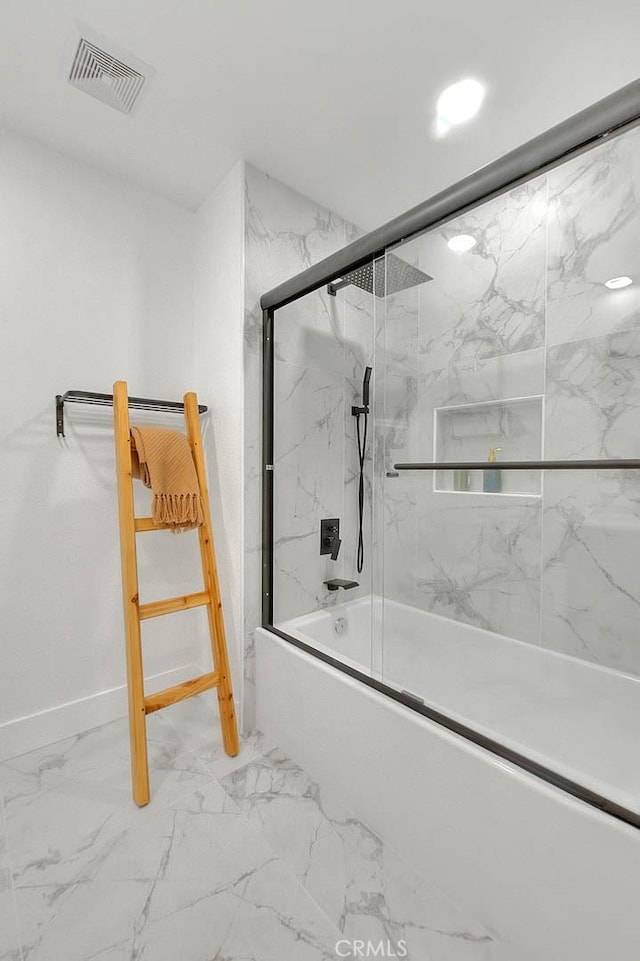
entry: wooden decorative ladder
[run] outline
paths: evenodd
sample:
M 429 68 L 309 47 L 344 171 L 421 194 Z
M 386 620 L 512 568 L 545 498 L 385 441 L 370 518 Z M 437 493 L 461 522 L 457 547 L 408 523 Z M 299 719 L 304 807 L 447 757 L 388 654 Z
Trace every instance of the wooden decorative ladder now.
M 114 385 L 113 395 L 123 595 L 126 647 L 133 797 L 137 805 L 144 806 L 150 801 L 146 728 L 146 715 L 216 686 L 224 747 L 227 755 L 238 755 L 239 746 L 213 538 L 197 398 L 193 391 L 184 395 L 184 408 L 187 436 L 193 455 L 204 512 L 204 522 L 198 531 L 204 586 L 201 592 L 144 604 L 139 603 L 136 533 L 165 529 L 155 526 L 151 517 L 135 518 L 132 467 L 132 443 L 130 429 L 127 384 L 121 380 Z M 154 694 L 145 697 L 141 637 L 141 620 L 194 608 L 199 606 L 207 607 L 214 670 L 210 672 Z

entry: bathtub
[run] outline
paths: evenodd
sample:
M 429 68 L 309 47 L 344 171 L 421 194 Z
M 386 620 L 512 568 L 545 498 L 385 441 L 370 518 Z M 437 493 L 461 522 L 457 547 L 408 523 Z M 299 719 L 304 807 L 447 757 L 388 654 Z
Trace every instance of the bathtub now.
M 352 808 L 354 813 L 460 906 L 508 944 L 507 961 L 636 961 L 640 954 L 640 925 L 637 919 L 637 897 L 640 886 L 640 830 L 605 813 L 377 691 L 263 628 L 256 641 L 257 722 L 268 744 L 277 745 Z M 362 598 L 276 625 L 278 630 L 397 689 L 424 699 L 427 705 L 635 812 L 640 810 L 639 751 L 640 683 L 636 678 L 392 602 Z
M 640 730 L 640 678 L 493 633 L 393 601 L 364 597 L 278 624 L 278 629 L 390 686 L 416 696 L 437 711 L 640 816 L 640 757 L 636 763 Z

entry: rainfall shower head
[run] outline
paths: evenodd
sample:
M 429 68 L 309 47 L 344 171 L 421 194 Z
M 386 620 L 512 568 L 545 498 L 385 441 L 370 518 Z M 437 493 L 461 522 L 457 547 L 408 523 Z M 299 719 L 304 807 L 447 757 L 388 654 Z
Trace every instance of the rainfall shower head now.
M 380 257 L 376 262 L 371 261 L 343 276 L 329 285 L 327 289 L 330 294 L 335 295 L 338 290 L 350 285 L 356 286 L 381 298 L 388 294 L 393 294 L 414 286 L 430 281 L 432 277 L 393 254 L 388 254 L 385 259 Z

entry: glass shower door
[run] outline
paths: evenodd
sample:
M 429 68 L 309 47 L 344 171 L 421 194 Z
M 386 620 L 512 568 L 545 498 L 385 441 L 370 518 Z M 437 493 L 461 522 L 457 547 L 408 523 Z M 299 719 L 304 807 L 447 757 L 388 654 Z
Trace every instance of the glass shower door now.
M 546 178 L 542 177 L 403 244 L 390 253 L 420 268 L 430 279 L 385 298 L 384 412 L 378 444 L 384 461 L 383 488 L 377 507 L 383 538 L 384 681 L 455 721 L 515 748 L 520 745 L 520 721 L 528 711 L 521 693 L 540 675 L 542 479 L 540 470 L 501 471 L 500 461 L 539 461 L 542 455 L 545 361 Z M 459 464 L 454 468 L 432 469 L 432 464 Z
M 608 809 L 640 813 L 640 790 L 635 761 L 635 733 L 640 722 L 640 588 L 636 573 L 640 559 L 639 471 L 619 462 L 640 457 L 640 370 L 637 319 L 640 314 L 640 164 L 640 132 L 636 127 L 401 245 L 389 253 L 419 267 L 433 279 L 398 293 L 387 291 L 381 325 L 376 446 L 381 464 L 375 509 L 383 631 L 383 680 L 473 739 Z M 509 469 L 506 462 L 525 463 L 525 469 Z M 532 465 L 539 461 L 553 464 L 544 471 Z

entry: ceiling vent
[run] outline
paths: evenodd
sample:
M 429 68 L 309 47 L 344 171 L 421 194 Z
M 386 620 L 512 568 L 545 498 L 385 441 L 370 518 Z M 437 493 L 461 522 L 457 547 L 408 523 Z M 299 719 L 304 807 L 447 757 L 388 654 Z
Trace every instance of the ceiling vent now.
M 82 90 L 95 98 L 125 114 L 129 114 L 137 101 L 147 80 L 149 69 L 146 65 L 129 55 L 125 55 L 127 63 L 121 52 L 116 56 L 82 36 L 77 47 L 69 75 L 70 84 Z

